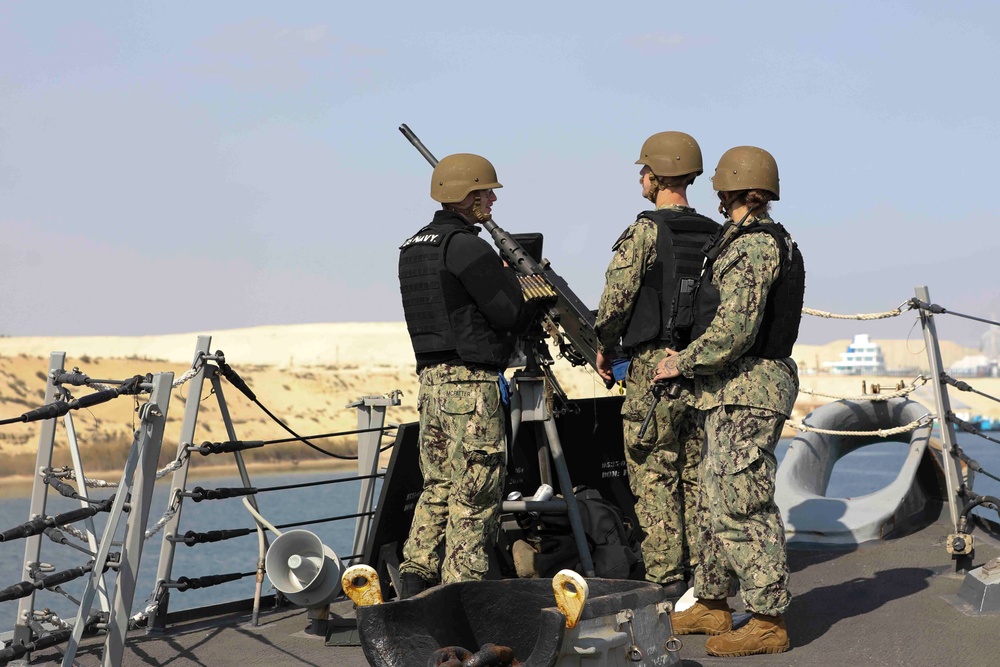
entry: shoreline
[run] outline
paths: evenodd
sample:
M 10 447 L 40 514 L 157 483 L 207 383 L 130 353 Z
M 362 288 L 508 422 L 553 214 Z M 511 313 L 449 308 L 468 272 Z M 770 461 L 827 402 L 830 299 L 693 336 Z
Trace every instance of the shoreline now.
M 323 459 L 307 459 L 297 463 L 247 463 L 246 467 L 249 473 L 263 474 L 309 472 L 357 471 L 357 462 L 339 460 L 327 461 Z M 0 500 L 29 497 L 34 483 L 34 476 L 26 474 L 16 474 L 7 476 L 0 476 Z M 233 463 L 221 465 L 201 465 L 190 467 L 188 473 L 188 479 L 203 479 L 227 476 L 238 476 L 238 470 Z M 87 477 L 93 479 L 120 479 L 121 470 L 97 471 L 87 473 Z M 159 484 L 167 484 L 173 475 L 166 475 L 155 483 Z M 379 466 L 383 467 L 385 462 L 380 461 Z

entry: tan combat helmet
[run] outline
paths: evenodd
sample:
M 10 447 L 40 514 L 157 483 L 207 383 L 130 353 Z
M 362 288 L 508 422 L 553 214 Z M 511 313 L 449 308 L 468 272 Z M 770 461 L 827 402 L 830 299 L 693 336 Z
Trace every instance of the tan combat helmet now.
M 447 156 L 440 160 L 433 170 L 430 194 L 433 200 L 442 203 L 459 203 L 475 190 L 495 189 L 503 187 L 497 180 L 496 172 L 492 164 L 484 158 L 474 154 L 460 153 Z
M 749 146 L 740 146 L 727 150 L 720 159 L 715 174 L 712 179 L 713 188 L 720 192 L 729 192 L 759 189 L 767 191 L 774 195 L 774 201 L 779 200 L 779 177 L 776 161 L 770 153 L 760 148 Z
M 701 150 L 694 138 L 684 132 L 669 131 L 655 134 L 649 137 L 644 143 L 641 149 L 640 157 L 635 164 L 648 166 L 654 175 L 662 177 L 675 177 L 689 174 L 700 175 L 703 171 L 703 163 Z

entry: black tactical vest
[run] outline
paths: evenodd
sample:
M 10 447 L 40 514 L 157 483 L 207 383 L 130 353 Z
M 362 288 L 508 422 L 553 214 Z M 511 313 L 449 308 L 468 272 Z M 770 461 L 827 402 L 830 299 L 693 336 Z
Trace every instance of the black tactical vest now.
M 766 233 L 772 236 L 781 255 L 781 265 L 778 278 L 772 285 L 766 297 L 764 315 L 753 345 L 741 356 L 768 359 L 781 359 L 790 357 L 798 334 L 804 300 L 805 280 L 804 262 L 797 245 L 782 225 L 778 223 L 754 223 L 743 228 L 733 240 L 749 233 Z M 705 273 L 704 284 L 710 284 L 714 267 L 711 263 Z M 716 295 L 716 307 L 718 302 L 718 291 L 712 288 Z M 719 253 L 709 253 L 714 259 Z
M 461 363 L 499 368 L 505 368 L 512 349 L 510 337 L 493 330 L 457 277 L 447 270 L 444 257 L 450 241 L 457 234 L 476 234 L 473 228 L 461 222 L 448 220 L 426 226 L 400 246 L 398 273 L 405 319 L 417 361 L 418 372 L 424 367 L 440 362 Z
M 694 329 L 703 331 L 714 316 L 715 307 L 710 312 L 696 308 L 696 304 L 707 305 L 711 299 L 696 300 L 706 257 L 705 252 L 714 242 L 721 228 L 719 224 L 706 217 L 693 212 L 681 212 L 669 209 L 642 212 L 636 219 L 648 219 L 657 223 L 656 261 L 644 274 L 632 315 L 623 338 L 623 347 L 627 350 L 647 341 L 659 341 L 676 350 L 682 350 L 695 338 Z

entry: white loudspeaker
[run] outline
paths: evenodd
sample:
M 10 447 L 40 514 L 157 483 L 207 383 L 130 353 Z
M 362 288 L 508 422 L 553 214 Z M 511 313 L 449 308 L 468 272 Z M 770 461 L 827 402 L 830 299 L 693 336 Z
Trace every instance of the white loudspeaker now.
M 345 568 L 333 550 L 323 544 L 315 534 L 304 530 L 290 530 L 277 537 L 268 549 L 265 559 L 265 569 L 274 587 L 280 591 L 293 603 L 308 608 L 325 606 L 341 593 L 341 578 Z

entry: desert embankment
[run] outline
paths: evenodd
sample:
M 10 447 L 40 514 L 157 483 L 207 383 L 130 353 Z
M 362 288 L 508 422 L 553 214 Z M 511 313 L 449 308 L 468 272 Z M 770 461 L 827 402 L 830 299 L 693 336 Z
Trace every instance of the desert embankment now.
M 415 420 L 416 378 L 408 339 L 403 323 L 339 323 L 261 327 L 214 332 L 211 350 L 224 350 L 227 361 L 240 373 L 262 404 L 304 436 L 353 429 L 357 413 L 346 406 L 360 396 L 383 394 L 399 388 L 403 393 L 402 406 L 389 409 L 388 420 L 400 423 Z M 94 379 L 122 379 L 138 374 L 172 371 L 178 377 L 191 366 L 198 333 L 157 336 L 127 337 L 0 337 L 0 418 L 14 417 L 42 404 L 50 351 L 66 351 L 66 369 L 77 367 Z M 927 365 L 922 338 L 900 341 L 881 341 L 889 367 L 911 369 L 911 374 L 890 378 L 831 376 L 815 372 L 826 361 L 836 360 L 849 341 L 841 340 L 821 346 L 799 345 L 794 353 L 801 370 L 802 388 L 839 396 L 856 395 L 876 383 L 888 388 L 901 380 L 909 384 Z M 111 402 L 72 414 L 88 471 L 118 469 L 128 451 L 137 417 L 135 399 L 123 396 Z M 227 440 L 217 401 L 208 382 L 201 396 L 191 397 L 188 384 L 177 388 L 172 395 L 161 461 L 165 463 L 175 456 L 183 406 L 190 400 L 202 400 L 196 442 Z M 39 424 L 35 423 L 0 426 L 0 476 L 30 475 L 34 466 Z M 256 406 L 225 381 L 224 394 L 238 438 L 245 440 L 277 439 L 288 435 Z M 555 370 L 566 392 L 574 397 L 602 397 L 610 394 L 591 371 L 557 360 Z M 299 444 L 291 443 L 250 451 L 247 459 L 258 464 L 305 464 L 321 455 Z M 954 398 L 973 414 L 999 415 L 995 402 L 966 392 Z M 795 419 L 831 399 L 802 393 L 796 406 Z M 941 345 L 945 366 L 976 351 L 946 342 Z M 58 428 L 54 465 L 70 465 L 64 428 Z M 342 454 L 352 451 L 354 438 L 342 437 L 316 442 Z M 977 389 L 992 395 L 1000 394 L 999 379 L 970 379 Z M 73 388 L 76 398 L 90 392 L 87 388 Z M 208 461 L 196 456 L 196 465 L 207 465 Z

